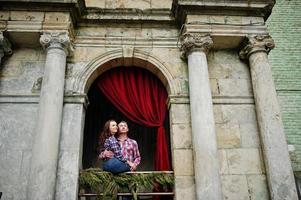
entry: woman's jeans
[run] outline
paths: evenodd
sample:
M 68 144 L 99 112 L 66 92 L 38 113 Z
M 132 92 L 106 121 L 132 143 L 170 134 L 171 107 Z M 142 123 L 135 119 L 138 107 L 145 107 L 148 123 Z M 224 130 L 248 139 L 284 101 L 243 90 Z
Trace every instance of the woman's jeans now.
M 111 158 L 103 162 L 103 170 L 109 172 L 114 173 L 112 174 L 116 174 L 124 172 L 130 171 L 130 166 L 125 163 L 114 157 L 112 158 Z

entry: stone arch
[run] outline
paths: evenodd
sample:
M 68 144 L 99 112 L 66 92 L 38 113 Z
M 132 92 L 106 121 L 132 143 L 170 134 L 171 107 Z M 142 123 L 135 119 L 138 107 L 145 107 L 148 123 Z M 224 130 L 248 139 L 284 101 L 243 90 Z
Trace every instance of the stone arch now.
M 84 70 L 80 71 L 73 80 L 72 87 L 73 92 L 82 94 L 86 94 L 94 80 L 100 75 L 104 72 L 114 67 L 123 66 L 134 66 L 144 68 L 148 70 L 157 76 L 161 80 L 165 87 L 169 95 L 175 95 L 180 93 L 179 89 L 180 85 L 178 82 L 169 70 L 165 63 L 161 61 L 156 57 L 150 53 L 140 50 L 133 48 L 123 48 L 107 52 L 95 58 L 85 66 Z

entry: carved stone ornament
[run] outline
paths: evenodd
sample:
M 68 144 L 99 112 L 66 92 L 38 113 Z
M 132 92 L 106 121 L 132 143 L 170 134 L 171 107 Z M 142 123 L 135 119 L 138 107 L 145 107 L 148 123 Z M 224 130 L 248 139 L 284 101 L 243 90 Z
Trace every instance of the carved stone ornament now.
M 5 55 L 11 55 L 12 53 L 11 44 L 4 36 L 2 31 L 0 31 L 0 64 L 1 62 L 1 58 Z
M 206 53 L 208 53 L 209 49 L 213 46 L 213 42 L 212 39 L 209 34 L 192 33 L 184 33 L 180 38 L 181 46 L 180 50 L 181 50 L 184 57 L 186 58 L 188 55 L 190 53 L 194 51 L 202 51 Z
M 252 53 L 262 51 L 269 53 L 275 46 L 274 41 L 269 35 L 251 35 L 247 36 L 245 41 L 244 42 L 244 46 L 240 52 L 239 53 L 239 57 L 242 59 L 247 59 Z
M 48 50 L 49 49 L 56 48 L 61 49 L 65 51 L 67 55 L 71 55 L 73 53 L 74 49 L 72 42 L 69 37 L 68 32 L 45 32 L 41 35 L 40 40 L 40 42 L 43 47 L 44 48 Z

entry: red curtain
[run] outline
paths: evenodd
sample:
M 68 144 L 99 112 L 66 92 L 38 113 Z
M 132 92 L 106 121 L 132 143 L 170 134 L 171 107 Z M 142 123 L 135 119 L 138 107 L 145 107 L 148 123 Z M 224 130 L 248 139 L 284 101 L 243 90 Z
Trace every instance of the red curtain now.
M 165 130 L 163 126 L 167 110 L 166 104 L 167 96 L 168 96 L 164 86 L 154 75 L 147 71 L 140 68 L 128 67 L 119 67 L 104 73 L 98 81 L 98 86 L 103 93 L 119 111 L 135 123 L 149 127 L 157 127 L 157 144 L 155 156 L 155 170 L 170 170 L 171 168 L 168 153 L 168 148 Z

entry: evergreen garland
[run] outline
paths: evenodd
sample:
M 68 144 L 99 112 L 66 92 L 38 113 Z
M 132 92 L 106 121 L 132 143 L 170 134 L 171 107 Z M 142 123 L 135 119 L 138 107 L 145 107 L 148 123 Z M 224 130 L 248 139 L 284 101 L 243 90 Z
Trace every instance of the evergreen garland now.
M 97 199 L 108 199 L 117 200 L 117 192 L 131 192 L 133 196 L 134 200 L 137 200 L 137 193 L 146 190 L 150 190 L 162 188 L 166 190 L 173 187 L 174 183 L 174 178 L 172 174 L 162 173 L 123 173 L 116 175 L 111 174 L 113 173 L 105 172 L 98 168 L 90 168 L 81 171 L 79 177 L 79 185 L 80 189 L 90 190 L 92 192 L 99 194 L 103 193 L 103 195 L 99 195 Z

